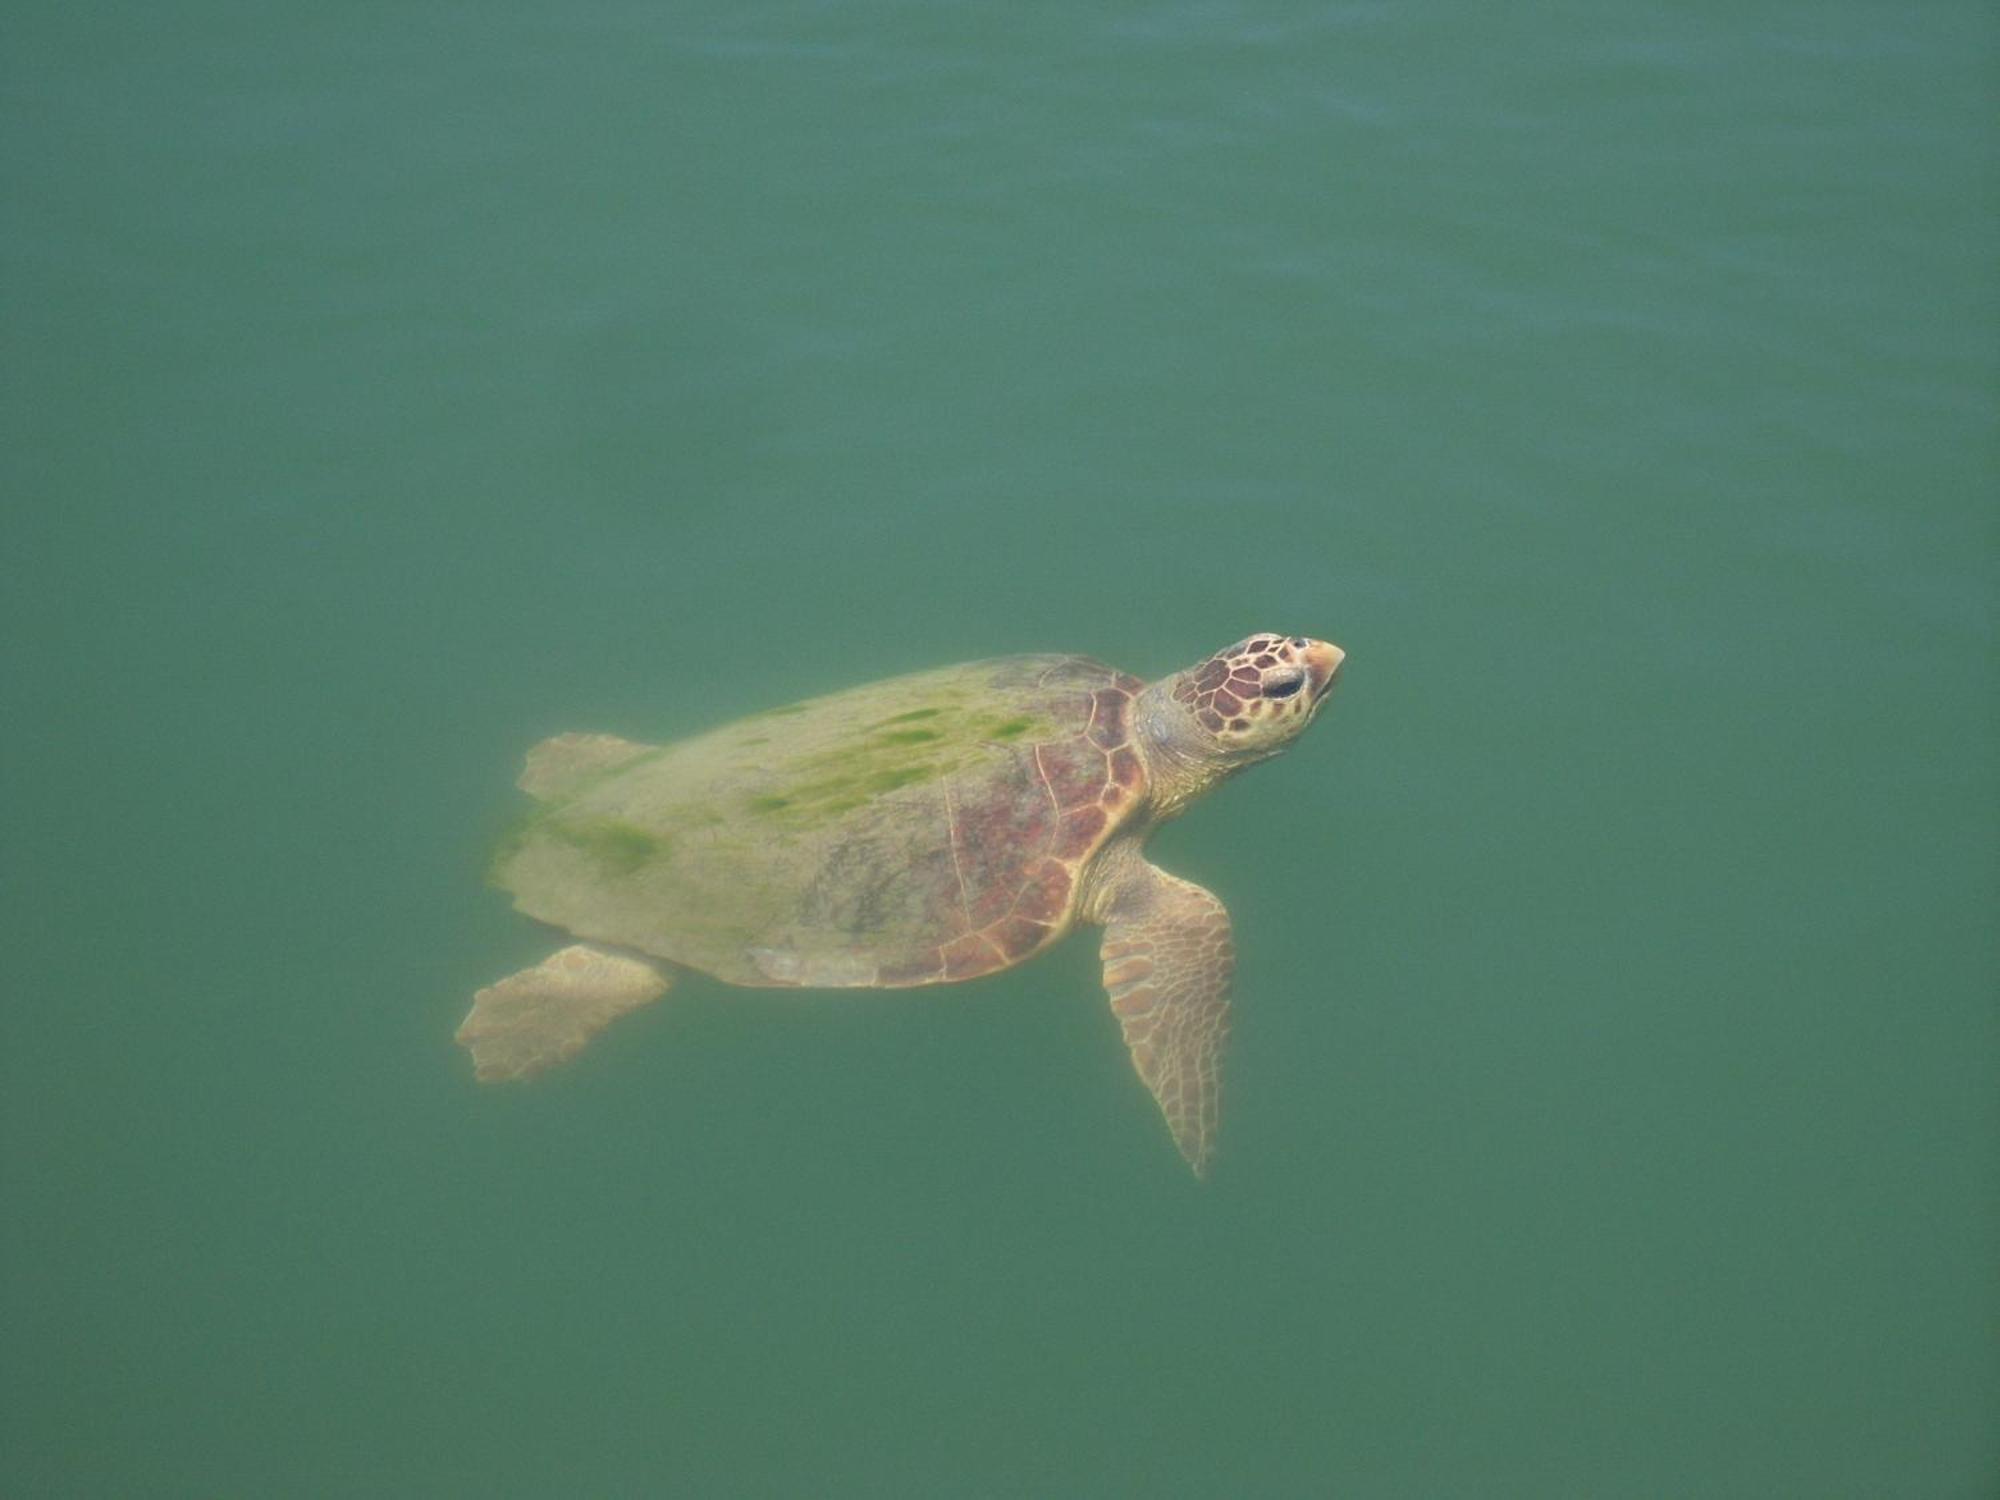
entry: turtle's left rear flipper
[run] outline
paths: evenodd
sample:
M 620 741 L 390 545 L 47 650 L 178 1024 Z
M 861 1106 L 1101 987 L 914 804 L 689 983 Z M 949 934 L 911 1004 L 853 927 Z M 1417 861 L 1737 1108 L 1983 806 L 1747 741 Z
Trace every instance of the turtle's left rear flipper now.
M 672 982 L 660 968 L 640 960 L 580 944 L 562 949 L 538 965 L 522 970 L 478 991 L 472 1007 L 455 1036 L 471 1053 L 481 1082 L 526 1079 L 574 1055 L 595 1034 L 623 1014 L 661 998 Z

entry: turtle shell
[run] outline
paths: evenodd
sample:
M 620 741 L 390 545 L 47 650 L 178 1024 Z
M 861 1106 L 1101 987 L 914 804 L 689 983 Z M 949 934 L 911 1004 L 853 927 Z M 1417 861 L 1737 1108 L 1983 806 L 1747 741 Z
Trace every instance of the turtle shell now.
M 1144 799 L 1144 768 L 1130 740 L 1133 701 L 1143 683 L 1098 662 L 1075 656 L 1014 656 L 919 673 L 776 709 L 658 749 L 575 735 L 547 743 L 523 781 L 545 804 L 498 855 L 492 875 L 526 913 L 584 938 L 619 944 L 745 985 L 906 986 L 966 979 L 1012 965 L 1048 946 L 1071 925 L 1081 868 Z

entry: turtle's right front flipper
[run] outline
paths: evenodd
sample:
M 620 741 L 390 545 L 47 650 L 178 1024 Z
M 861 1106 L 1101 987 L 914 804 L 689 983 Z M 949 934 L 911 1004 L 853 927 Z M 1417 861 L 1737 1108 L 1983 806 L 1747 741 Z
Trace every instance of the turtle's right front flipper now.
M 1105 986 L 1138 1073 L 1153 1093 L 1177 1145 L 1198 1178 L 1205 1174 L 1219 1128 L 1219 1069 L 1230 1021 L 1229 993 L 1235 960 L 1229 913 L 1211 892 L 1136 859 L 1112 887 L 1101 953 Z
M 480 1082 L 526 1079 L 573 1056 L 595 1034 L 623 1014 L 661 998 L 672 982 L 660 968 L 640 960 L 578 943 L 558 951 L 538 965 L 520 971 L 478 991 L 472 1007 L 456 1034 L 456 1041 L 471 1052 Z

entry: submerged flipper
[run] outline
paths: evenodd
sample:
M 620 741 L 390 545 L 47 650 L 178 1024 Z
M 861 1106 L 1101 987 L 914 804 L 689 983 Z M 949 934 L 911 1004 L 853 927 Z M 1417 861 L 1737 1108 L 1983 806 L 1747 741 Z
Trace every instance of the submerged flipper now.
M 623 1014 L 659 999 L 672 982 L 660 968 L 640 960 L 580 944 L 562 949 L 534 967 L 522 970 L 477 992 L 472 1008 L 456 1033 L 456 1041 L 471 1052 L 480 1082 L 526 1079 L 573 1056 L 595 1034 Z
M 603 734 L 565 733 L 543 741 L 529 751 L 517 786 L 539 800 L 568 796 L 590 780 L 651 751 L 654 747 Z
M 1138 1073 L 1154 1095 L 1178 1148 L 1198 1178 L 1206 1173 L 1219 1123 L 1219 1067 L 1229 1028 L 1234 952 L 1228 913 L 1213 893 L 1142 862 L 1111 892 L 1111 909 L 1101 948 L 1106 989 Z

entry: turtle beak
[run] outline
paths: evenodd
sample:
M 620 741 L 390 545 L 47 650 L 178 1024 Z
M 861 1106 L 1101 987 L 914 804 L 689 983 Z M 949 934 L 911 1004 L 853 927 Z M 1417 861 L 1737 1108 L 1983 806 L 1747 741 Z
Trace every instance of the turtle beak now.
M 1325 697 L 1330 690 L 1345 658 L 1345 653 L 1340 647 L 1324 641 L 1310 640 L 1303 653 L 1304 663 L 1311 677 L 1313 698 L 1316 703 Z

